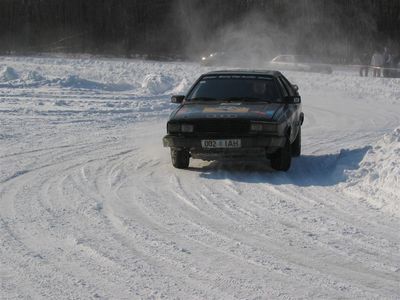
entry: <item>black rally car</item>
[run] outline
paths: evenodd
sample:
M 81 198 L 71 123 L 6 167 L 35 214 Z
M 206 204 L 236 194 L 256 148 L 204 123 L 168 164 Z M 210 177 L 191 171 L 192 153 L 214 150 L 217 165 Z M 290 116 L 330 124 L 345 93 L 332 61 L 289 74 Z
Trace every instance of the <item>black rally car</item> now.
M 171 101 L 180 105 L 173 111 L 167 124 L 167 134 L 163 139 L 164 147 L 170 147 L 173 166 L 177 168 L 188 168 L 190 157 L 206 160 L 216 160 L 224 158 L 238 159 L 249 158 L 269 158 L 273 169 L 287 171 L 290 167 L 292 157 L 299 156 L 301 151 L 301 128 L 304 118 L 301 106 L 301 98 L 297 92 L 298 87 L 290 83 L 280 72 L 274 71 L 219 71 L 203 74 L 193 85 L 186 96 L 180 95 L 171 97 Z

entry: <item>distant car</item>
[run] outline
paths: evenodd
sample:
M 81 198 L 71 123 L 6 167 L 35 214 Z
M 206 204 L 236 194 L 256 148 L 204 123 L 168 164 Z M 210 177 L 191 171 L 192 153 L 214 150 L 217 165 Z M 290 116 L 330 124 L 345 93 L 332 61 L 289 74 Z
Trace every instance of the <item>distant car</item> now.
M 201 62 L 202 65 L 205 66 L 213 66 L 223 64 L 227 60 L 227 56 L 225 52 L 214 52 L 202 57 Z
M 241 65 L 246 64 L 247 61 L 248 63 L 248 56 L 249 54 L 244 52 L 238 51 L 221 51 L 217 52 L 214 52 L 202 57 L 200 63 L 201 65 L 206 66 L 235 66 L 237 67 Z
M 167 134 L 163 139 L 164 147 L 170 147 L 173 166 L 177 168 L 188 168 L 191 157 L 206 160 L 217 160 L 226 158 L 235 159 L 253 158 L 257 159 L 264 158 L 270 158 L 272 168 L 286 172 L 290 167 L 292 158 L 301 155 L 301 128 L 304 119 L 298 87 L 292 84 L 278 71 L 238 71 L 216 71 L 201 75 L 191 88 L 186 96 L 182 95 L 172 96 L 171 101 L 180 105 L 173 111 L 167 124 Z
M 276 69 L 281 70 L 290 70 L 308 72 L 313 72 L 331 74 L 332 70 L 331 66 L 324 64 L 312 62 L 312 59 L 306 56 L 300 55 L 279 55 L 270 61 L 269 66 Z

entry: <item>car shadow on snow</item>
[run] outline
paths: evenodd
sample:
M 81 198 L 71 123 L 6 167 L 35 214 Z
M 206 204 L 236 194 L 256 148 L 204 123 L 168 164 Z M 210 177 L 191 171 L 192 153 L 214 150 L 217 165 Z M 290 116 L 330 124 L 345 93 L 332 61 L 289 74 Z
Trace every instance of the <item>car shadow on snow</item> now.
M 292 160 L 292 165 L 289 171 L 285 172 L 276 171 L 271 168 L 268 160 L 253 162 L 212 162 L 205 166 L 188 168 L 192 171 L 201 172 L 200 177 L 209 179 L 220 180 L 225 180 L 227 179 L 238 182 L 255 183 L 268 183 L 277 185 L 284 184 L 291 184 L 301 186 L 332 186 L 347 180 L 347 171 L 358 169 L 360 163 L 367 152 L 372 147 L 368 146 L 366 147 L 351 150 L 345 149 L 340 150 L 339 153 L 322 155 L 303 155 Z

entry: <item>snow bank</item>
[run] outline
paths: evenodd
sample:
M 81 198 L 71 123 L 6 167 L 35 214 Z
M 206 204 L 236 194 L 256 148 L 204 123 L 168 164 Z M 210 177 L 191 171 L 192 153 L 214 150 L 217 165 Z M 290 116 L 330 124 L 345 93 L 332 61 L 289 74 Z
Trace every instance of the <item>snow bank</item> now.
M 36 88 L 50 86 L 59 86 L 63 88 L 93 90 L 100 90 L 112 92 L 118 92 L 132 90 L 135 86 L 123 83 L 103 83 L 82 78 L 79 75 L 71 74 L 64 77 L 54 77 L 49 79 L 38 72 L 34 70 L 28 70 L 21 72 L 21 76 L 19 76 L 17 71 L 11 67 L 7 66 L 0 70 L 0 83 L 4 83 L 0 87 L 7 88 Z
M 19 77 L 17 73 L 14 68 L 7 66 L 5 66 L 1 68 L 0 73 L 0 82 L 7 82 L 18 79 Z
M 30 70 L 22 74 L 21 79 L 26 82 L 30 83 L 39 82 L 45 81 L 46 79 L 43 75 L 38 72 L 34 70 Z
M 40 87 L 38 86 L 49 84 L 50 81 L 46 79 L 43 75 L 38 72 L 34 70 L 24 70 L 20 72 L 9 66 L 4 66 L 0 71 L 0 83 L 4 83 L 0 87 L 11 88 L 35 87 Z
M 150 94 L 155 95 L 162 94 L 169 90 L 173 89 L 174 85 L 174 80 L 172 77 L 159 73 L 161 74 L 150 74 L 146 75 L 142 83 L 142 88 L 149 92 Z
M 348 171 L 348 191 L 366 200 L 372 207 L 400 216 L 400 196 L 398 193 L 400 189 L 400 165 L 398 162 L 400 155 L 400 126 L 391 133 L 386 135 L 367 152 L 358 169 L 353 171 Z
M 171 94 L 177 95 L 178 94 L 182 94 L 182 95 L 187 93 L 189 88 L 190 88 L 191 84 L 186 78 L 184 78 L 177 84 L 171 92 Z
M 97 90 L 114 91 L 122 91 L 129 90 L 133 88 L 131 85 L 125 84 L 107 84 L 89 80 L 81 78 L 77 75 L 70 75 L 65 78 L 57 79 L 53 80 L 53 82 L 55 82 L 59 83 L 61 87 L 67 88 L 86 89 L 90 90 L 91 89 Z

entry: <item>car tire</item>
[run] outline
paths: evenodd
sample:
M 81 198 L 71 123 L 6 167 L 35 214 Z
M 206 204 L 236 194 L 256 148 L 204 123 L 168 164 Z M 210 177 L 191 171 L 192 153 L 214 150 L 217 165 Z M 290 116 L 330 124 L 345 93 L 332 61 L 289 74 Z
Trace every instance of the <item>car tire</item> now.
M 188 151 L 186 150 L 171 149 L 171 158 L 172 164 L 175 168 L 182 169 L 188 168 L 190 159 L 190 155 Z
M 292 156 L 295 157 L 299 157 L 301 154 L 301 127 L 299 127 L 299 130 L 296 138 L 293 142 L 291 146 Z
M 279 149 L 272 157 L 271 160 L 271 167 L 276 170 L 281 171 L 285 171 L 289 170 L 291 163 L 292 154 L 291 145 L 289 140 L 288 139 L 284 147 Z

